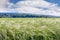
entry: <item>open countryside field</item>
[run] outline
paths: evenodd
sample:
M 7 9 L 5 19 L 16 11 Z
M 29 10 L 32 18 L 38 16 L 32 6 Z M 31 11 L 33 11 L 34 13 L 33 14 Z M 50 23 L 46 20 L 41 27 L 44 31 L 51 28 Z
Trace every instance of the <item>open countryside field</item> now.
M 0 18 L 0 40 L 60 40 L 60 19 L 58 18 Z

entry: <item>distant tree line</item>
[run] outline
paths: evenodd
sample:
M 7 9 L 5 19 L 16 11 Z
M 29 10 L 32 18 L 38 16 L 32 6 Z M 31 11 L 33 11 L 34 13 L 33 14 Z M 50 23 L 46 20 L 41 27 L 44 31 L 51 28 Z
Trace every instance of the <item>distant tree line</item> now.
M 35 15 L 23 13 L 0 13 L 0 18 L 59 18 L 59 17 L 47 15 Z

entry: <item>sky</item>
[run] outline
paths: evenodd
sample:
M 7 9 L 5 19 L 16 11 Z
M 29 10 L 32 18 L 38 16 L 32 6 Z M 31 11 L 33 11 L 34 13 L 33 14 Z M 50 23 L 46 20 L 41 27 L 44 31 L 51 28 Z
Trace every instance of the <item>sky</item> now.
M 33 14 L 40 15 L 49 15 L 60 16 L 60 0 L 0 0 L 0 12 L 12 12 L 25 13 Z

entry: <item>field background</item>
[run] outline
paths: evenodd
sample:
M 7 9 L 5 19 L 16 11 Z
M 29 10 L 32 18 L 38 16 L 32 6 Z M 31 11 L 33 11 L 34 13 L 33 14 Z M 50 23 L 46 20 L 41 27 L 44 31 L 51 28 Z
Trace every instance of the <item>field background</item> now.
M 60 18 L 0 18 L 0 40 L 60 40 Z

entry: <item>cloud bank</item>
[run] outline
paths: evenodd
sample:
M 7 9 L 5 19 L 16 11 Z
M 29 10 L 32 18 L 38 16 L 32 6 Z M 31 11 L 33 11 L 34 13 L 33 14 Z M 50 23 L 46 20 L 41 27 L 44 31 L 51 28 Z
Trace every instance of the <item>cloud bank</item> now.
M 7 12 L 14 12 L 12 11 L 16 12 L 14 11 L 16 10 L 12 9 L 13 3 L 9 3 L 9 0 L 0 0 L 0 12 L 4 12 L 2 13 Z
M 19 12 L 29 13 L 33 14 L 42 15 L 49 15 L 60 16 L 60 7 L 57 6 L 57 4 L 50 3 L 43 0 L 37 0 L 35 1 L 32 0 L 28 1 L 21 1 L 16 4 L 17 6 L 18 4 L 18 8 L 16 10 Z
M 28 0 L 20 1 L 15 4 L 11 3 L 8 2 L 8 0 L 2 1 L 4 0 L 2 0 L 0 4 L 1 5 L 0 10 L 0 11 L 3 10 L 1 11 L 5 10 L 13 12 L 12 11 L 12 10 L 19 13 L 27 13 L 37 15 L 49 15 L 56 16 L 60 16 L 60 7 L 58 6 L 57 5 L 57 4 L 50 3 L 44 0 Z M 8 7 L 7 8 L 3 7 L 5 5 L 8 4 Z M 6 4 L 3 3 L 7 2 Z

